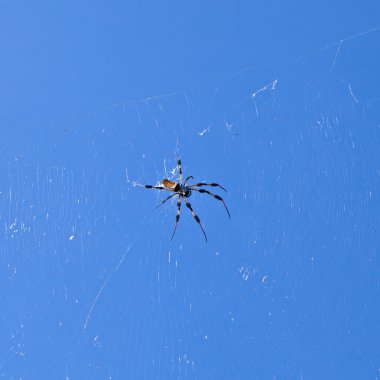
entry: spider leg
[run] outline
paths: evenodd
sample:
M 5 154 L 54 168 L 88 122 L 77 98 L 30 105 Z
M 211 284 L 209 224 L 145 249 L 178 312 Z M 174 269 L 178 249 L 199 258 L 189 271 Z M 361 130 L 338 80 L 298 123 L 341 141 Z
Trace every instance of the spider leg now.
M 169 196 L 158 205 L 155 207 L 157 208 L 159 207 L 163 204 L 168 200 L 177 194 L 178 193 L 174 193 Z
M 208 183 L 200 182 L 202 183 L 193 184 L 188 186 L 188 187 L 192 187 L 194 186 L 198 187 L 203 186 L 208 186 L 219 187 L 225 191 L 227 192 L 227 190 L 223 187 L 220 185 L 216 183 Z
M 194 179 L 194 177 L 192 176 L 188 176 L 185 181 L 184 184 L 185 187 L 187 182 L 189 179 Z
M 229 218 L 231 218 L 230 213 L 224 201 L 221 197 L 210 192 L 206 190 L 202 189 L 191 188 L 192 191 L 196 191 L 200 193 L 205 193 L 210 195 L 216 199 L 222 202 L 229 216 Z
M 166 190 L 170 190 L 165 187 L 161 186 L 145 185 L 140 185 L 142 186 L 149 189 L 155 189 Z
M 178 170 L 180 177 L 180 182 L 182 185 L 182 174 L 181 161 L 179 157 L 177 155 L 177 164 Z
M 180 218 L 181 199 L 181 198 L 180 194 L 178 197 L 177 204 L 177 211 L 176 220 L 173 232 L 170 240 L 172 240 L 176 231 L 177 225 Z M 175 195 L 174 193 L 173 195 Z
M 186 205 L 188 207 L 197 223 L 198 223 L 202 231 L 206 241 L 207 243 L 207 237 L 201 223 L 199 218 L 195 213 L 192 208 L 190 203 L 185 199 L 187 198 L 183 198 Z

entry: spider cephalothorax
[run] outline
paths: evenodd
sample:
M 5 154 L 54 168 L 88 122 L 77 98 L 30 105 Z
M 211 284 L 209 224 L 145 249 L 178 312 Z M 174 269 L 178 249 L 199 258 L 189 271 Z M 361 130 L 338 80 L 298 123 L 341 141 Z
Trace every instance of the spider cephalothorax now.
M 180 178 L 179 182 L 175 182 L 167 179 L 162 179 L 162 185 L 158 186 L 148 185 L 144 185 L 145 188 L 152 189 L 167 190 L 165 191 L 173 192 L 156 207 L 158 207 L 165 203 L 168 200 L 177 195 L 178 196 L 177 205 L 177 211 L 176 220 L 173 232 L 171 237 L 171 241 L 175 233 L 178 222 L 180 217 L 181 199 L 184 201 L 187 207 L 191 212 L 194 218 L 199 225 L 202 231 L 206 241 L 207 241 L 207 237 L 204 230 L 199 218 L 195 213 L 190 204 L 187 200 L 191 195 L 193 190 L 200 193 L 205 193 L 209 195 L 222 202 L 230 219 L 230 214 L 228 209 L 223 199 L 218 195 L 216 195 L 204 189 L 200 189 L 199 187 L 206 186 L 219 187 L 225 191 L 227 190 L 216 183 L 206 183 L 202 182 L 194 184 L 187 185 L 188 180 L 193 178 L 193 176 L 188 176 L 183 184 L 182 179 L 182 174 L 181 161 L 178 157 L 177 161 L 177 165 Z

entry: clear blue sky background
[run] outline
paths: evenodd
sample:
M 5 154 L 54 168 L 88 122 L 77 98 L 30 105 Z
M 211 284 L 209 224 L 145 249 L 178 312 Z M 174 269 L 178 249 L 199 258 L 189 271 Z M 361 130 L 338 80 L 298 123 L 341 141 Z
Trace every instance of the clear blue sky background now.
M 283 2 L 221 1 L 217 2 L 111 1 L 104 2 L 50 2 L 2 1 L 0 5 L 0 290 L 0 375 L 6 379 L 301 379 L 380 379 L 379 277 L 380 81 L 380 2 Z M 208 243 L 185 206 L 174 239 L 170 241 L 177 209 L 174 200 L 155 210 L 165 194 L 135 185 L 159 183 L 163 178 L 178 179 L 175 154 L 182 157 L 184 175 L 222 184 L 229 192 L 211 189 L 224 198 L 233 217 L 229 220 L 221 203 L 203 194 L 193 194 L 189 199 L 206 230 Z

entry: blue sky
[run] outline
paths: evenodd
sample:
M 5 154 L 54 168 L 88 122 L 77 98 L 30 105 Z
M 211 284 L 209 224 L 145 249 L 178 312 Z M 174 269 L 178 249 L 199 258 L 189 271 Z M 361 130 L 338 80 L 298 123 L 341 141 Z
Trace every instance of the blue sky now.
M 0 206 L 1 244 L 0 273 L 0 375 L 7 379 L 293 379 L 379 379 L 378 279 L 380 138 L 379 3 L 374 1 L 352 4 L 341 2 L 192 2 L 188 4 L 165 1 L 45 2 L 32 3 L 3 1 L 0 7 L 0 102 L 1 157 Z M 229 190 L 209 189 L 224 198 L 232 215 L 230 220 L 221 203 L 204 194 L 193 193 L 189 199 L 207 234 L 207 243 L 189 211 L 183 206 L 176 234 L 170 242 L 177 210 L 175 200 L 155 209 L 165 194 L 136 185 L 157 184 L 165 177 L 177 181 L 176 154 L 181 156 L 184 176 L 193 175 L 196 181 L 217 182 Z
M 58 113 L 65 115 L 72 108 L 91 112 L 102 107 L 122 101 L 167 93 L 198 83 L 204 84 L 222 79 L 247 66 L 277 64 L 317 50 L 348 36 L 378 26 L 379 4 L 375 1 L 350 4 L 326 1 L 313 3 L 271 1 L 264 3 L 243 1 L 239 2 L 222 1 L 217 4 L 209 2 L 178 3 L 170 1 L 117 1 L 105 2 L 81 1 L 49 2 L 3 1 L 1 7 L 1 47 L 2 53 L 1 96 L 3 107 L 2 114 L 21 114 L 39 118 L 56 118 Z

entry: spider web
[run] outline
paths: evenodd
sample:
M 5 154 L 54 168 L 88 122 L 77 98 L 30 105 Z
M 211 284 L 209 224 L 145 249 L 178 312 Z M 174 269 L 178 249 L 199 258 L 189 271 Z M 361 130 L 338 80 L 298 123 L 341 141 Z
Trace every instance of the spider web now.
M 380 104 L 378 62 L 374 51 L 380 42 L 378 29 L 350 37 L 287 64 L 247 68 L 219 81 L 169 94 L 115 104 L 90 115 L 72 115 L 67 119 L 7 132 L 3 137 L 1 199 L 2 246 L 1 269 L 3 345 L 1 373 L 4 378 L 49 378 L 49 365 L 60 369 L 56 378 L 127 378 L 131 379 L 242 378 L 273 379 L 378 378 L 379 366 L 377 355 L 379 335 L 376 300 L 379 290 L 377 256 L 379 220 L 378 194 L 380 170 L 379 149 Z M 207 232 L 208 244 L 185 206 L 174 239 L 170 242 L 176 214 L 175 198 L 156 210 L 166 193 L 136 187 L 136 183 L 157 185 L 164 178 L 178 180 L 176 153 L 181 157 L 184 176 L 193 175 L 197 181 L 218 182 L 229 191 L 210 190 L 224 197 L 233 217 L 229 220 L 222 205 L 207 195 L 193 194 L 189 200 Z M 22 134 L 27 136 L 24 143 L 10 144 Z

